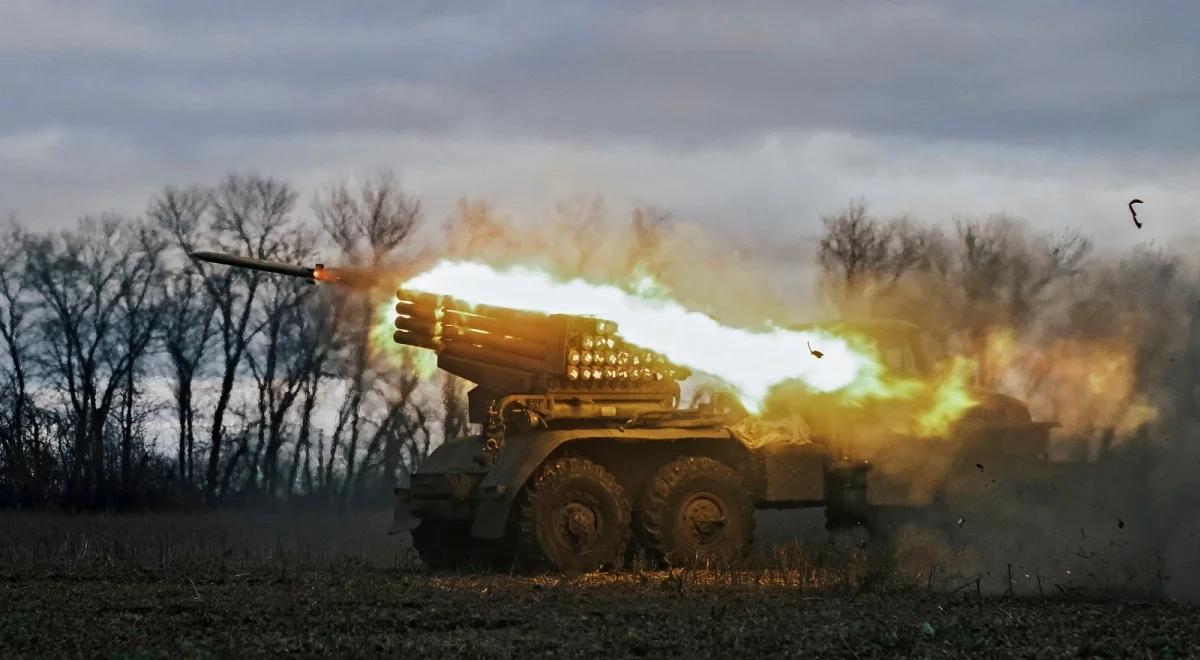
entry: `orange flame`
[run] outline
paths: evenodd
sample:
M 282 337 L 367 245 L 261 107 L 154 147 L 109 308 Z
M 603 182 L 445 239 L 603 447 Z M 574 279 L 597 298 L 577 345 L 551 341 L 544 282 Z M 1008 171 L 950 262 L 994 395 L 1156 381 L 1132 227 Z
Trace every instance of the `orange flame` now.
M 663 353 L 671 361 L 719 379 L 735 392 L 750 411 L 759 411 L 773 385 L 786 382 L 800 383 L 807 392 L 832 395 L 839 405 L 860 407 L 870 401 L 902 400 L 920 402 L 920 409 L 912 411 L 912 425 L 925 436 L 943 430 L 974 403 L 966 383 L 969 366 L 955 366 L 931 382 L 897 373 L 883 362 L 878 347 L 862 336 L 836 336 L 822 329 L 795 330 L 770 325 L 758 330 L 727 326 L 672 299 L 652 278 L 646 277 L 627 288 L 575 279 L 558 280 L 547 272 L 524 267 L 496 268 L 480 263 L 446 260 L 404 282 L 401 288 L 452 296 L 469 303 L 524 309 L 537 312 L 591 315 L 615 321 L 623 338 Z
M 1136 391 L 1136 356 L 1133 342 L 1114 337 L 1088 341 L 1076 339 L 1058 339 L 1047 343 L 1021 342 L 1012 330 L 1004 328 L 988 332 L 983 361 L 990 378 L 1002 389 L 1026 399 L 1034 415 L 1059 421 L 1066 437 L 1093 439 L 1109 432 L 1118 440 L 1126 439 L 1135 431 L 1158 417 L 1158 410 Z

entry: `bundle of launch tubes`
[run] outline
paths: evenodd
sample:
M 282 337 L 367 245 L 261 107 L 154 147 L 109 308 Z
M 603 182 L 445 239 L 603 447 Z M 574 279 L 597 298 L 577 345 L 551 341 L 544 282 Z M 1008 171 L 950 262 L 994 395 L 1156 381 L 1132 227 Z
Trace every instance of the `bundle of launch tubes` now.
M 667 383 L 686 379 L 690 374 L 687 369 L 671 363 L 661 354 L 629 343 L 618 335 L 616 323 L 593 317 L 555 314 L 549 315 L 510 308 L 471 304 L 449 297 L 400 289 L 397 293 L 394 340 L 398 343 L 432 350 L 445 357 L 551 377 L 563 388 L 598 390 L 657 390 Z

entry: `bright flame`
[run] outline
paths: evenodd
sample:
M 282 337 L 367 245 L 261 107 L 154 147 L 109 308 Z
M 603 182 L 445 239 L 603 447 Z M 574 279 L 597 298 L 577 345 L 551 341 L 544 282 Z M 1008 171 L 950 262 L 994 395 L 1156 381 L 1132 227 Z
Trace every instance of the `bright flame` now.
M 837 393 L 840 404 L 858 405 L 869 399 L 908 399 L 931 392 L 915 379 L 890 377 L 875 347 L 859 338 L 837 336 L 818 330 L 791 330 L 772 326 L 762 331 L 726 326 L 705 314 L 687 309 L 667 296 L 649 277 L 639 282 L 632 293 L 614 285 L 591 283 L 578 278 L 560 282 L 544 272 L 518 266 L 501 270 L 480 263 L 445 261 L 405 282 L 402 288 L 452 296 L 469 303 L 518 308 L 541 312 L 596 316 L 617 322 L 620 334 L 631 342 L 660 352 L 673 362 L 715 376 L 731 387 L 751 411 L 758 411 L 772 386 L 787 381 L 801 381 L 808 390 L 820 393 Z M 962 379 L 945 379 L 936 385 L 932 405 L 917 418 L 921 430 L 947 423 L 972 404 Z
M 1019 395 L 1028 402 L 1035 416 L 1060 421 L 1065 436 L 1082 439 L 1098 439 L 1108 433 L 1114 434 L 1117 441 L 1124 440 L 1158 416 L 1158 410 L 1137 390 L 1135 342 L 1117 336 L 1092 340 L 1058 339 L 1047 342 L 1021 341 L 1011 329 L 999 328 L 988 333 L 983 360 L 989 376 L 1005 390 Z
M 382 355 L 389 359 L 413 369 L 420 378 L 427 378 L 437 371 L 436 356 L 429 351 L 397 343 L 393 339 L 394 304 L 390 301 L 373 307 L 374 318 L 369 331 L 369 345 L 376 355 Z
M 956 356 L 951 362 L 947 373 L 936 383 L 931 392 L 932 403 L 923 411 L 916 415 L 918 433 L 923 436 L 937 435 L 954 423 L 964 411 L 976 403 L 966 384 L 974 367 L 972 362 L 960 356 Z
M 749 404 L 759 404 L 772 384 L 791 378 L 799 378 L 816 391 L 826 392 L 844 388 L 872 372 L 872 362 L 842 339 L 819 332 L 802 332 L 773 328 L 763 333 L 725 326 L 704 314 L 689 310 L 669 299 L 647 295 L 655 288 L 644 280 L 638 287 L 642 295 L 628 293 L 613 285 L 594 284 L 578 279 L 560 282 L 543 272 L 517 267 L 503 272 L 478 263 L 446 261 L 404 283 L 403 288 L 453 296 L 469 303 L 518 308 L 540 312 L 595 316 L 617 322 L 620 334 L 631 342 L 661 352 L 673 362 L 715 375 L 733 387 Z M 824 353 L 820 360 L 809 354 L 808 344 Z

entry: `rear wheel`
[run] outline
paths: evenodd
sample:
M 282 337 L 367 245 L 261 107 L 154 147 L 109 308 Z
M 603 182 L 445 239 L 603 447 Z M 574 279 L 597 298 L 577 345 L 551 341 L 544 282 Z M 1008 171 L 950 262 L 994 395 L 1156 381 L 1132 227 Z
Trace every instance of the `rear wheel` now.
M 729 563 L 743 558 L 749 551 L 754 536 L 754 513 L 750 495 L 735 472 L 727 466 L 713 459 L 701 457 L 688 457 L 673 461 L 662 467 L 650 481 L 642 498 L 639 513 L 641 528 L 647 544 L 672 565 L 701 565 L 709 563 Z
M 630 539 L 630 505 L 620 485 L 612 475 L 599 465 L 582 458 L 559 458 L 549 462 L 529 484 L 519 508 L 516 533 L 525 559 L 534 564 L 548 564 L 565 571 L 586 571 L 615 565 L 621 558 Z

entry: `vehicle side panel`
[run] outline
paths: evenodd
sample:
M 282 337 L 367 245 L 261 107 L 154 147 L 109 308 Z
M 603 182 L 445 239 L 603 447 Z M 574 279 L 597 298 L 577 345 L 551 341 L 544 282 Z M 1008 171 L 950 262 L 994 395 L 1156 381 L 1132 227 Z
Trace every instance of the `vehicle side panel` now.
M 764 491 L 759 507 L 777 507 L 821 504 L 825 496 L 825 475 L 828 458 L 828 450 L 824 445 L 813 443 L 796 444 L 779 442 L 767 445 L 755 451 L 760 456 L 764 475 Z

